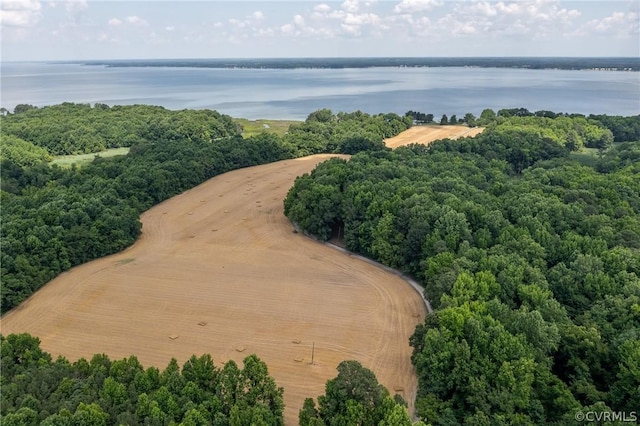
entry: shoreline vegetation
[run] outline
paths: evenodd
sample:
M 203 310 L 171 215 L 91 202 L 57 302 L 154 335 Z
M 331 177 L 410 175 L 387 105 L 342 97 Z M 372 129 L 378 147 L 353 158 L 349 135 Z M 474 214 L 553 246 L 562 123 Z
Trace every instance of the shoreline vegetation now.
M 356 68 L 389 67 L 468 67 L 491 68 L 515 68 L 539 70 L 544 69 L 610 71 L 640 71 L 640 58 L 636 57 L 387 57 L 339 58 L 247 58 L 207 59 L 133 59 L 111 60 L 63 61 L 53 61 L 52 63 L 115 67 L 175 67 L 233 69 L 295 69 L 304 68 L 333 69 Z

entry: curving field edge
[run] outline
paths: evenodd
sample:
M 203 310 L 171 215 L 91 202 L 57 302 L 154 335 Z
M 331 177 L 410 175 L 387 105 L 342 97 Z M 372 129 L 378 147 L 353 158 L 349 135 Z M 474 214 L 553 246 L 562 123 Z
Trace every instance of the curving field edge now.
M 336 375 L 335 367 L 344 359 L 355 359 L 371 369 L 392 394 L 397 392 L 413 405 L 417 386 L 408 339 L 427 313 L 423 299 L 403 278 L 355 256 L 350 256 L 292 232 L 292 225 L 282 213 L 282 201 L 296 176 L 308 172 L 330 155 L 319 155 L 232 171 L 214 178 L 149 210 L 142 215 L 143 230 L 141 238 L 126 251 L 79 266 L 59 276 L 14 310 L 0 318 L 2 334 L 28 332 L 41 338 L 43 350 L 74 360 L 103 352 L 116 359 L 135 354 L 143 365 L 164 368 L 173 356 L 182 364 L 193 354 L 210 353 L 218 364 L 230 359 L 239 362 L 253 352 L 266 362 L 278 385 L 285 387 L 285 424 L 297 425 L 297 415 L 305 398 L 323 394 L 326 381 Z M 314 364 L 310 364 L 312 344 L 315 348 Z

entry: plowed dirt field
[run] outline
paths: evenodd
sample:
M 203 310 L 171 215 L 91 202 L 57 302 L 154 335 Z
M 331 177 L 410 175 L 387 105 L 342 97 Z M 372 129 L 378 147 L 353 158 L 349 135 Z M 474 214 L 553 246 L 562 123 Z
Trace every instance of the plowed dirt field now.
M 450 125 L 431 125 L 427 126 L 414 126 L 407 130 L 392 138 L 385 140 L 386 147 L 395 148 L 413 143 L 420 144 L 428 144 L 436 140 L 445 138 L 456 139 L 460 137 L 474 136 L 482 132 L 485 129 L 481 127 L 473 127 Z
M 143 235 L 126 251 L 82 265 L 59 276 L 1 320 L 2 334 L 28 332 L 41 338 L 43 350 L 74 360 L 102 352 L 117 360 L 134 353 L 145 366 L 155 365 L 162 370 L 173 356 L 182 364 L 193 354 L 210 353 L 218 365 L 230 358 L 238 362 L 253 352 L 266 362 L 278 385 L 285 388 L 286 424 L 295 426 L 304 398 L 323 394 L 325 382 L 337 374 L 335 367 L 344 359 L 357 359 L 372 370 L 391 393 L 399 393 L 410 402 L 414 400 L 417 382 L 410 360 L 411 348 L 407 342 L 417 323 L 424 320 L 425 306 L 419 295 L 398 276 L 295 233 L 283 212 L 283 200 L 295 177 L 313 169 L 316 164 L 330 156 L 320 155 L 233 171 L 214 178 L 143 213 Z M 311 348 L 315 342 L 315 363 L 311 364 Z

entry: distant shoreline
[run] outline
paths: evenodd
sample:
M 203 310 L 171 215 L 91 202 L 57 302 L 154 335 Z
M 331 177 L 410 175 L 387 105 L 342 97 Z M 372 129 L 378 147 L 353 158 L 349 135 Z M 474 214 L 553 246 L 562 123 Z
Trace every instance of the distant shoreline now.
M 137 59 L 115 60 L 59 61 L 51 61 L 51 63 L 114 67 L 168 67 L 191 68 L 244 69 L 311 69 L 315 68 L 324 69 L 365 68 L 382 67 L 467 67 L 490 68 L 508 68 L 542 70 L 547 69 L 571 70 L 614 71 L 640 71 L 640 57 L 593 57 L 589 58 L 569 57 L 440 57 L 428 58 L 424 57 L 404 58 L 395 57 L 381 58 L 269 58 L 235 59 L 224 58 L 214 59 Z

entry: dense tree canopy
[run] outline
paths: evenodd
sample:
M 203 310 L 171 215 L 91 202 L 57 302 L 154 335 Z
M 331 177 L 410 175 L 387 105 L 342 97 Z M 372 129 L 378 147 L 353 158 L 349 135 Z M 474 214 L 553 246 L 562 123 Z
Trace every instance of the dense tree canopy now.
M 299 414 L 299 426 L 355 426 L 359 425 L 392 426 L 412 426 L 411 419 L 403 402 L 390 397 L 388 390 L 380 384 L 372 371 L 362 366 L 359 362 L 351 360 L 342 362 L 337 366 L 338 373 L 337 377 L 326 382 L 325 394 L 318 397 L 318 408 L 312 398 L 307 398 Z M 420 422 L 414 426 L 424 425 Z
M 617 144 L 608 150 L 591 166 L 583 165 L 570 151 L 604 138 L 611 143 L 611 132 L 596 121 L 563 115 L 553 118 L 515 112 L 508 117 L 484 112 L 480 119 L 491 120 L 486 131 L 477 137 L 400 148 L 392 152 L 359 153 L 348 161 L 333 159 L 318 166 L 312 173 L 298 178 L 285 201 L 285 213 L 306 231 L 324 240 L 336 236 L 335 228 L 343 228 L 346 247 L 406 272 L 421 281 L 436 312 L 418 327 L 410 342 L 414 348 L 413 360 L 419 375 L 418 415 L 431 424 L 568 424 L 578 409 L 637 411 L 640 394 L 640 377 L 637 373 L 640 326 L 640 166 L 638 142 Z
M 16 113 L 7 115 L 2 118 L 1 135 L 12 135 L 45 149 L 52 155 L 61 155 L 97 152 L 110 148 L 131 146 L 139 142 L 153 140 L 160 136 L 169 140 L 183 140 L 207 142 L 238 133 L 237 125 L 230 118 L 212 110 L 194 111 L 196 110 L 170 111 L 160 107 L 140 105 L 110 107 L 104 104 L 97 104 L 93 107 L 87 104 L 63 103 L 64 104 L 38 108 L 16 108 Z
M 618 116 L 596 115 L 590 115 L 588 118 L 599 122 L 612 132 L 615 142 L 636 141 L 640 141 L 640 115 L 626 117 Z
M 371 115 L 358 111 L 351 113 L 343 113 L 333 114 L 331 110 L 323 109 L 310 114 L 305 122 L 290 126 L 289 131 L 284 138 L 285 143 L 290 144 L 299 155 L 307 155 L 319 153 L 333 152 L 351 154 L 366 150 L 377 150 L 384 149 L 383 139 L 394 136 L 410 127 L 413 120 L 409 117 L 401 117 L 394 113 Z
M 27 334 L 13 334 L 6 337 L 0 336 L 1 376 L 0 423 L 7 426 L 44 425 L 48 426 L 109 425 L 202 425 L 231 426 L 258 425 L 283 426 L 283 391 L 268 374 L 267 366 L 255 355 L 246 356 L 241 369 L 232 359 L 218 369 L 209 355 L 193 356 L 180 368 L 173 358 L 163 372 L 152 366 L 145 369 L 134 356 L 120 360 L 111 360 L 105 354 L 96 354 L 90 360 L 82 359 L 72 363 L 61 357 L 54 361 L 50 355 L 40 349 L 39 340 Z
M 419 112 L 411 110 L 407 112 L 404 115 L 409 117 L 413 120 L 418 123 L 433 123 L 434 119 L 434 114 Z
M 9 162 L 19 166 L 33 166 L 43 162 L 50 161 L 52 157 L 47 150 L 17 137 L 13 135 L 2 135 L 2 150 L 0 154 L 3 159 L 7 159 Z

